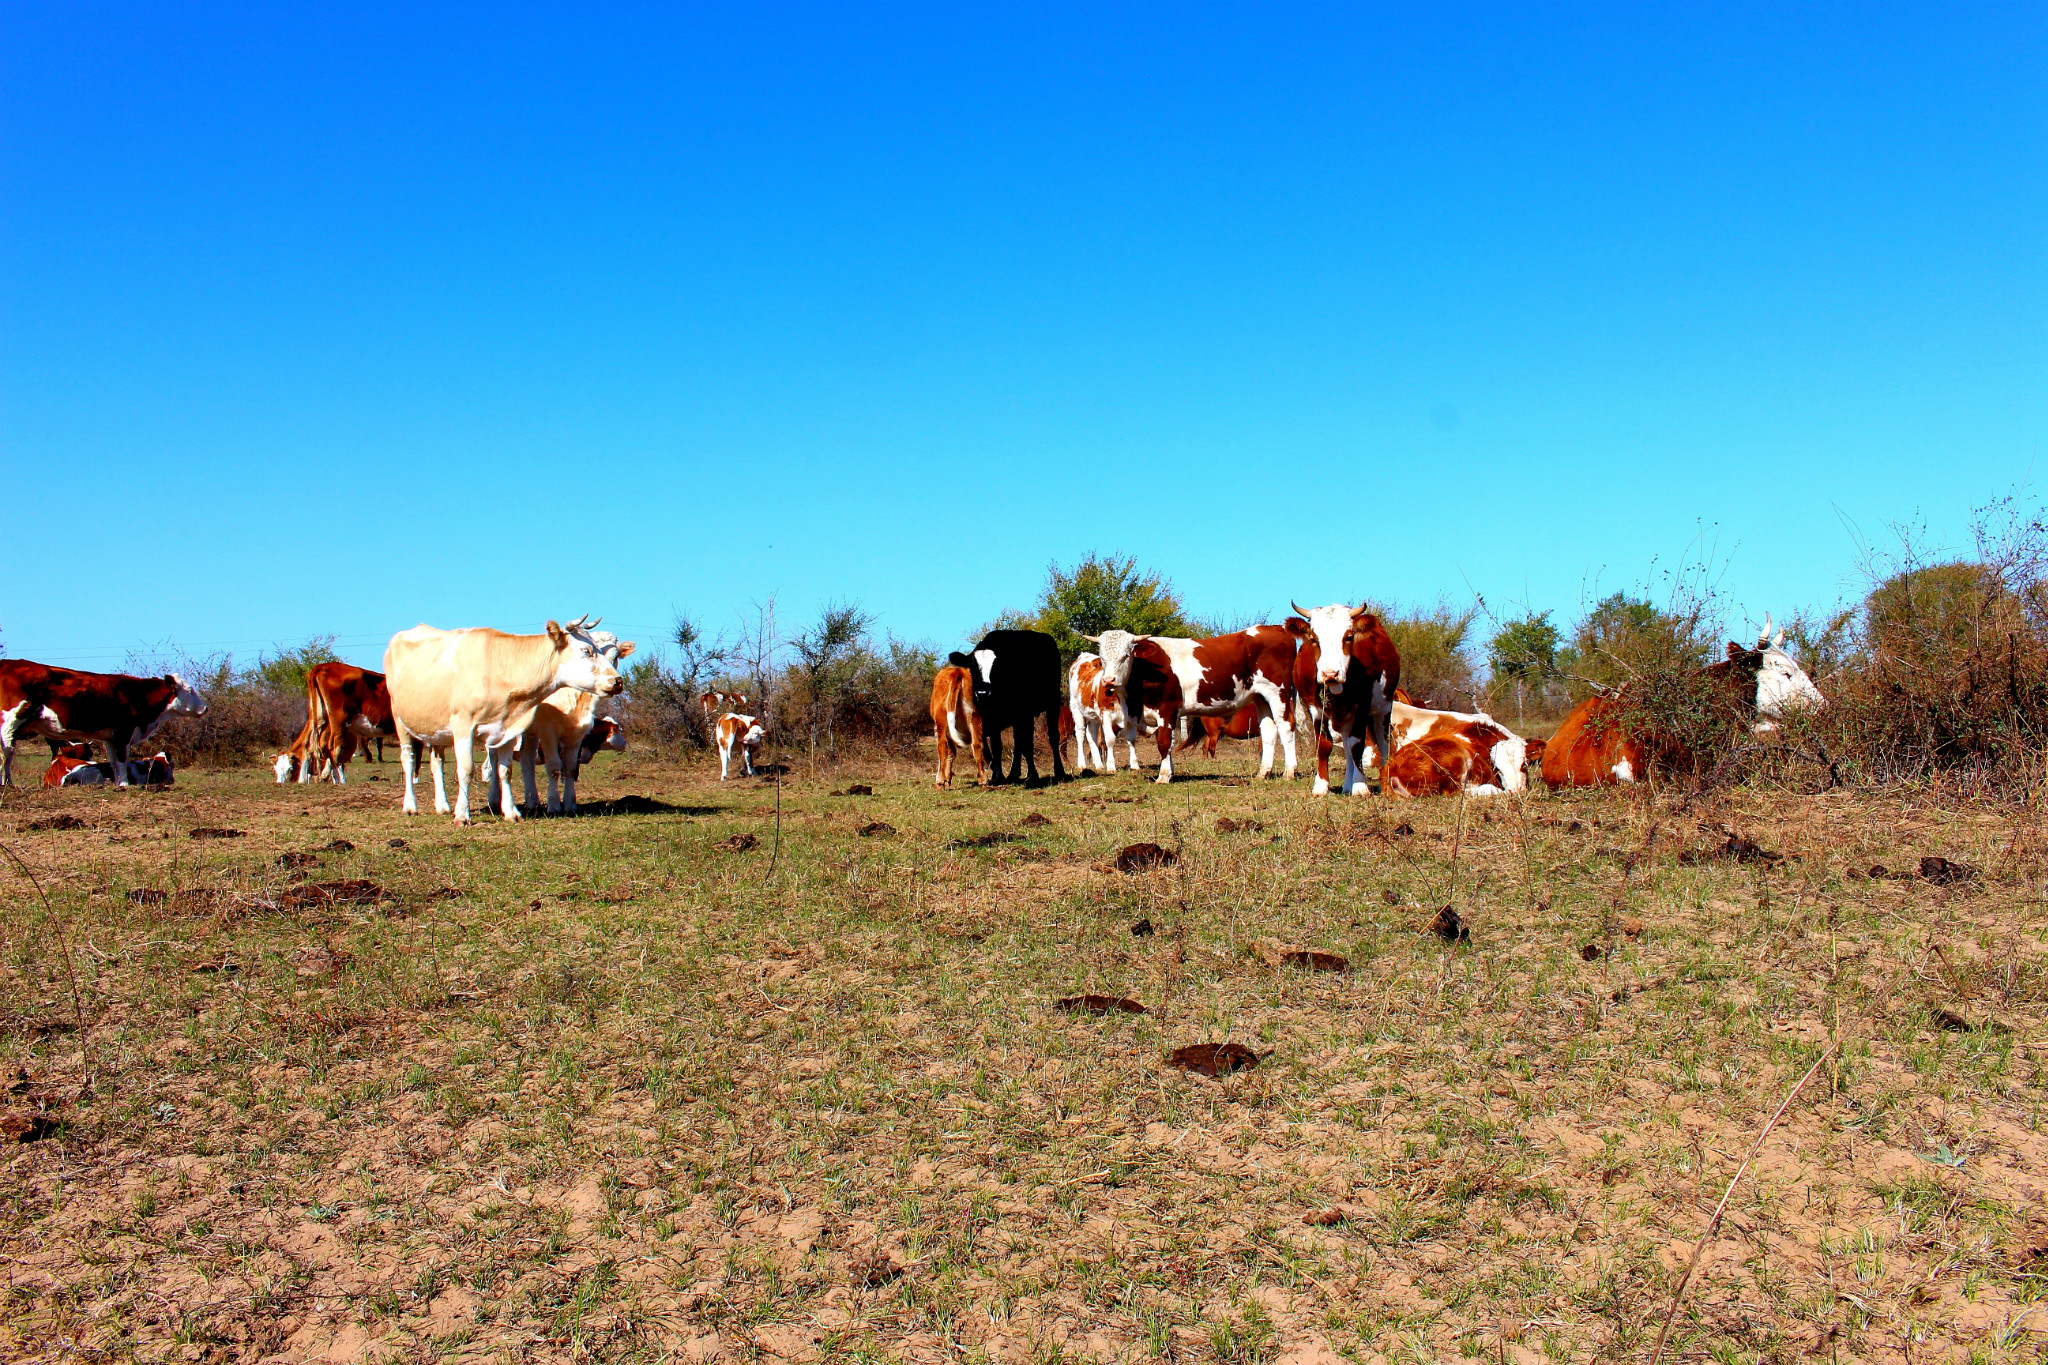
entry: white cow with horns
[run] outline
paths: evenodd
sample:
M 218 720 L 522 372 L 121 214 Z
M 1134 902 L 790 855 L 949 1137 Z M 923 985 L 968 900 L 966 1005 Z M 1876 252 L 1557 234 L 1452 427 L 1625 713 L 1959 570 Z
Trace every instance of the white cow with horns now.
M 417 747 L 424 745 L 432 751 L 437 813 L 449 811 L 442 780 L 441 749 L 454 749 L 458 780 L 454 817 L 456 825 L 470 824 L 470 790 L 474 741 L 482 738 L 488 750 L 508 751 L 529 726 L 540 703 L 561 687 L 608 697 L 623 691 L 624 682 L 588 614 L 564 626 L 550 619 L 541 635 L 513 635 L 487 628 L 439 629 L 422 624 L 392 637 L 383 660 L 405 775 L 404 812 L 416 814 Z M 508 821 L 520 818 L 515 801 L 503 800 L 503 815 Z

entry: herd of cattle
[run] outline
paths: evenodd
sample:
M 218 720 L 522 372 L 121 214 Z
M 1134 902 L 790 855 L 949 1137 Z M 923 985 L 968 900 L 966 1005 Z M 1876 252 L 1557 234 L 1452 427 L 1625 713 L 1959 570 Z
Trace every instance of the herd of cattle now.
M 1597 695 L 1578 705 L 1548 742 L 1515 735 L 1490 716 L 1420 707 L 1401 687 L 1399 652 L 1380 619 L 1367 608 L 1337 604 L 1298 612 L 1284 621 L 1200 640 L 1103 631 L 1067 670 L 1064 696 L 1059 649 L 1052 636 L 1033 630 L 992 630 L 970 653 L 953 653 L 934 679 L 930 708 L 938 750 L 938 784 L 950 784 L 956 747 L 969 750 L 983 784 L 1002 782 L 1003 732 L 1015 737 L 1008 780 L 1038 780 L 1034 734 L 1042 718 L 1057 780 L 1063 779 L 1062 738 L 1072 738 L 1075 769 L 1117 771 L 1119 742 L 1137 772 L 1139 738 L 1156 741 L 1159 782 L 1172 781 L 1174 745 L 1260 735 L 1260 777 L 1271 776 L 1278 744 L 1289 780 L 1297 776 L 1296 729 L 1305 722 L 1317 741 L 1316 796 L 1330 792 L 1330 753 L 1341 749 L 1343 793 L 1366 793 L 1365 768 L 1376 767 L 1388 796 L 1503 793 L 1525 789 L 1533 763 L 1549 786 L 1629 783 L 1679 756 L 1615 723 L 1622 701 Z M 380 673 L 337 662 L 314 666 L 306 675 L 306 720 L 289 748 L 274 758 L 276 781 L 346 781 L 347 762 L 362 748 L 396 738 L 405 775 L 404 811 L 417 814 L 415 789 L 421 750 L 431 759 L 437 813 L 450 813 L 441 755 L 453 751 L 457 773 L 455 823 L 468 824 L 475 743 L 484 744 L 486 805 L 509 821 L 521 818 L 511 776 L 517 759 L 527 808 L 538 809 L 536 763 L 547 769 L 547 812 L 574 814 L 578 770 L 601 750 L 626 747 L 617 720 L 596 714 L 598 700 L 624 690 L 617 662 L 635 650 L 586 616 L 535 635 L 417 626 L 391 638 Z M 45 785 L 168 783 L 172 774 L 166 756 L 129 757 L 172 716 L 203 716 L 207 704 L 184 679 L 92 673 L 0 659 L 0 785 L 13 785 L 14 747 L 26 736 L 48 739 L 53 755 Z M 1759 731 L 1791 712 L 1825 703 L 1767 623 L 1753 649 L 1729 642 L 1726 658 L 1702 671 Z M 767 731 L 739 693 L 708 692 L 698 700 L 713 728 L 723 781 L 734 765 L 750 776 Z M 108 762 L 92 762 L 91 742 L 106 746 Z

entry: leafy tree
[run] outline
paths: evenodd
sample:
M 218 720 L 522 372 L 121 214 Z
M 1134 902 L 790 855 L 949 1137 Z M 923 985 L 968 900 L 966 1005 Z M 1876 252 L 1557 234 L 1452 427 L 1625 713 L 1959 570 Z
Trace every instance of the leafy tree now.
M 1402 689 L 1425 704 L 1460 707 L 1473 705 L 1476 679 L 1468 642 L 1477 608 L 1458 609 L 1441 600 L 1436 605 L 1403 611 L 1392 607 L 1374 607 L 1400 654 Z
M 303 696 L 308 672 L 321 663 L 338 661 L 339 657 L 332 648 L 337 636 L 331 634 L 314 638 L 294 649 L 282 650 L 274 655 L 260 655 L 254 671 L 259 684 L 273 692 L 294 696 Z
M 796 637 L 790 644 L 797 656 L 796 670 L 803 683 L 808 702 L 810 751 L 815 755 L 821 728 L 829 744 L 839 711 L 854 696 L 874 660 L 866 638 L 875 618 L 854 603 L 829 603 L 814 626 Z
M 1189 618 L 1169 582 L 1156 572 L 1140 572 L 1135 558 L 1091 554 L 1071 570 L 1049 565 L 1047 582 L 1033 614 L 1007 613 L 992 625 L 1040 629 L 1053 636 L 1066 663 L 1093 646 L 1084 636 L 1120 628 L 1138 634 L 1181 636 L 1200 634 L 1199 626 Z
M 1562 634 L 1550 620 L 1551 613 L 1546 610 L 1503 623 L 1488 642 L 1488 661 L 1490 670 L 1495 677 L 1525 684 L 1540 684 L 1555 673 Z
M 1583 682 L 1615 687 L 1640 674 L 1699 668 L 1712 660 L 1715 631 L 1704 602 L 1679 611 L 1663 610 L 1648 600 L 1619 591 L 1600 601 L 1576 627 L 1570 649 L 1559 658 L 1560 670 L 1571 672 Z

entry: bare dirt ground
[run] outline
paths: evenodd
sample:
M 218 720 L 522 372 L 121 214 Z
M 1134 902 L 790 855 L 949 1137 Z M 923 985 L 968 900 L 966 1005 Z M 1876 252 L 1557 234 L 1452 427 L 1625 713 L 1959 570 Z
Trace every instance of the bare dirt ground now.
M 1166 789 L 1124 774 L 1035 791 L 932 790 L 928 768 L 883 765 L 720 785 L 713 766 L 607 758 L 584 785 L 586 816 L 466 829 L 398 813 L 394 763 L 345 788 L 273 787 L 264 771 L 187 772 L 170 792 L 22 791 L 0 795 L 0 838 L 39 878 L 48 903 L 10 863 L 0 884 L 0 1137 L 0 1357 L 41 1360 L 1215 1360 L 1229 1362 L 1648 1359 L 1682 1270 L 1763 1124 L 1820 1058 L 1731 1197 L 1676 1317 L 1667 1360 L 2038 1360 L 2048 1339 L 2048 1145 L 2040 1131 L 2048 1031 L 2039 834 L 2028 812 L 1897 795 L 1738 793 L 1695 805 L 1611 794 L 1431 803 L 1307 799 L 1306 782 L 1249 784 L 1241 751 Z M 1217 1041 L 1253 1049 L 1259 1065 L 1215 1080 L 1166 1065 L 1172 1049 Z M 1174 866 L 1123 874 L 1111 860 L 1139 839 L 1179 852 Z M 1138 1000 L 1147 1014 L 1064 1012 L 1054 1002 L 1089 992 Z M 1458 944 L 1426 927 L 1446 904 L 1471 926 Z M 1296 948 L 1343 956 L 1342 972 L 1293 965 Z M 1925 855 L 1967 864 L 1954 879 L 1918 875 Z

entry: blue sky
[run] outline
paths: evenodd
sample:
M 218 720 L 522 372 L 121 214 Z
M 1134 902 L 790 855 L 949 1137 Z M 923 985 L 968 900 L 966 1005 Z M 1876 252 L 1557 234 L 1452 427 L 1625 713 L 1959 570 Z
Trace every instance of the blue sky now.
M 135 646 L 256 651 L 330 632 L 362 663 L 415 621 L 523 629 L 590 610 L 647 639 L 683 608 L 715 627 L 771 593 L 792 628 L 830 599 L 859 599 L 893 632 L 944 646 L 1037 590 L 1048 562 L 1118 551 L 1169 574 L 1198 614 L 1277 618 L 1289 598 L 1524 601 L 1562 614 L 1709 545 L 1734 617 L 1829 603 L 1857 591 L 1857 541 L 1919 516 L 1936 542 L 1964 546 L 1968 509 L 2018 485 L 2037 491 L 2048 405 L 2048 12 L 2038 6 L 750 7 L 32 7 L 7 3 L 0 55 L 0 455 L 15 508 L 0 633 L 9 654 L 108 668 Z

